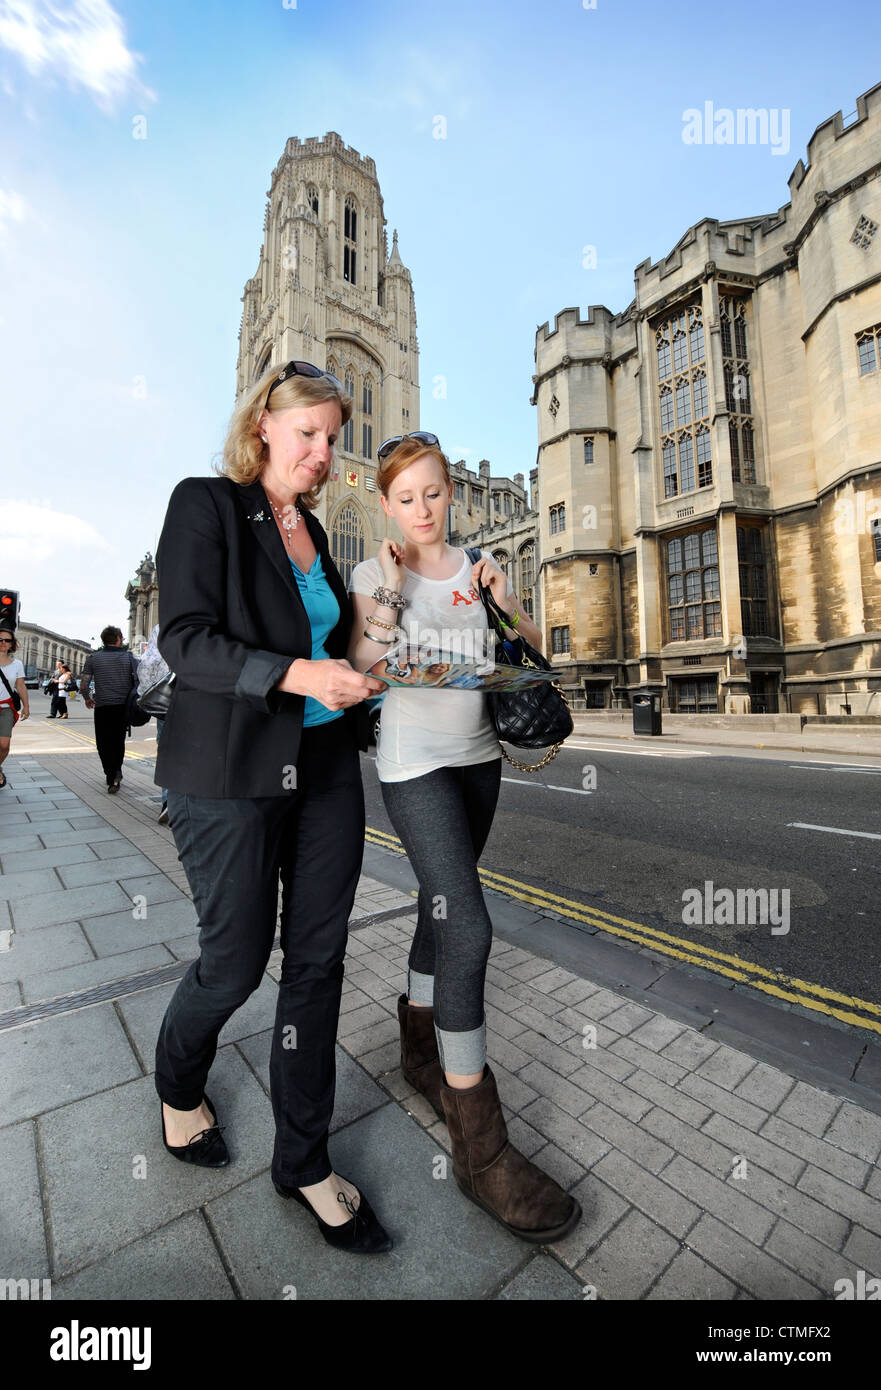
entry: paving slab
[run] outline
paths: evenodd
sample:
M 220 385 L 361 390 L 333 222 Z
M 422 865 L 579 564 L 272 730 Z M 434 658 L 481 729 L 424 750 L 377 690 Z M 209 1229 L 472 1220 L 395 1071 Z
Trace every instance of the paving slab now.
M 14 857 L 17 853 L 41 850 L 43 846 L 41 839 L 35 834 L 32 826 L 15 823 L 8 823 L 0 827 L 0 855 L 9 855 Z
M 57 1272 L 61 1276 L 104 1257 L 253 1176 L 270 1165 L 274 1140 L 274 1124 L 269 1103 L 254 1075 L 232 1047 L 219 1050 L 208 1083 L 232 1160 L 226 1168 L 210 1170 L 183 1163 L 165 1152 L 161 1135 L 160 1104 L 152 1075 L 111 1088 L 52 1112 L 39 1120 Z M 259 1185 L 272 1193 L 267 1173 Z
M 120 1000 L 118 1006 L 125 1019 L 127 1029 L 138 1050 L 146 1071 L 151 1073 L 154 1069 L 156 1043 L 166 1009 L 178 985 L 176 981 L 170 984 L 160 985 Z M 230 1018 L 219 1035 L 219 1047 L 270 1029 L 274 1021 L 277 998 L 277 986 L 271 978 L 264 974 L 259 988 Z
M 584 1299 L 583 1286 L 551 1256 L 545 1253 L 539 1253 L 495 1296 L 500 1301 L 571 1301 Z
M 330 1154 L 335 1170 L 357 1185 L 363 1184 L 372 1206 L 395 1243 L 392 1252 L 360 1261 L 325 1244 L 313 1218 L 298 1205 L 276 1195 L 266 1179 L 257 1179 L 207 1203 L 207 1209 L 233 1274 L 247 1299 L 280 1299 L 284 1286 L 295 1286 L 297 1300 L 470 1300 L 488 1297 L 509 1272 L 514 1274 L 524 1259 L 524 1245 L 471 1203 L 458 1191 L 447 1155 L 396 1105 L 391 1104 L 340 1130 L 331 1141 Z M 447 1177 L 435 1177 L 446 1166 Z
M 52 896 L 47 890 L 59 887 L 59 882 L 52 868 L 45 870 L 5 873 L 0 876 L 0 898 L 13 902 L 18 906 L 21 900 L 34 895 Z
M 336 1066 L 336 1088 L 333 1114 L 330 1129 L 332 1133 L 368 1113 L 391 1101 L 389 1096 L 358 1063 L 351 1058 L 341 1046 L 335 1048 Z M 237 1043 L 237 1047 L 255 1071 L 268 1096 L 270 1092 L 269 1067 L 272 1037 L 272 1028 L 243 1039 Z
M 0 1129 L 0 1264 L 0 1277 L 31 1278 L 47 1278 L 50 1272 L 42 1208 L 37 1158 L 35 1125 L 32 1120 Z
M 153 872 L 153 865 L 144 855 L 133 853 L 123 858 L 104 860 L 95 859 L 92 863 L 60 867 L 58 873 L 64 887 L 71 889 L 87 885 L 118 881 L 138 875 L 147 875 Z M 131 899 L 131 894 L 124 888 L 127 897 Z
M 68 1300 L 234 1300 L 236 1294 L 225 1272 L 219 1255 L 201 1213 L 188 1213 L 75 1274 L 53 1282 L 52 1299 L 56 1302 Z
M 0 1033 L 0 1073 L 4 1078 L 3 1119 L 7 1123 L 30 1117 L 129 1080 L 142 1073 L 111 1003 L 103 1004 L 47 1019 Z
M 97 956 L 110 955 L 177 938 L 197 925 L 196 910 L 189 899 L 183 898 L 178 901 L 157 904 L 147 908 L 146 917 L 136 919 L 133 914 L 137 910 L 116 885 L 108 885 L 116 889 L 126 906 L 126 910 L 91 916 L 83 922 L 84 929 Z
M 19 988 L 17 983 L 0 984 L 0 1011 L 4 1011 L 19 1006 L 22 1002 Z
M 92 885 L 85 887 L 38 893 L 12 901 L 16 931 L 35 930 L 62 923 L 115 912 L 127 908 L 131 911 L 130 901 L 115 882 Z
M 117 829 L 105 823 L 86 830 L 81 829 L 75 830 L 69 828 L 63 831 L 53 830 L 48 832 L 42 827 L 40 831 L 40 839 L 46 847 L 79 844 L 95 844 L 101 842 L 122 841 L 131 849 L 131 843 Z
M 4 875 L 31 870 L 48 870 L 59 866 L 90 862 L 94 862 L 97 856 L 88 845 L 72 845 L 47 849 L 40 849 L 34 846 L 30 851 L 10 853 L 0 852 L 0 866 Z
M 138 950 L 96 959 L 90 958 L 81 964 L 57 970 L 40 972 L 22 979 L 22 987 L 26 1002 L 45 1000 L 72 993 L 172 963 L 174 959 L 163 945 L 155 944 Z
M 73 922 L 47 928 L 41 932 L 13 933 L 9 950 L 0 954 L 0 982 L 12 981 L 43 973 L 51 966 L 62 967 L 94 960 L 93 954 L 78 923 Z

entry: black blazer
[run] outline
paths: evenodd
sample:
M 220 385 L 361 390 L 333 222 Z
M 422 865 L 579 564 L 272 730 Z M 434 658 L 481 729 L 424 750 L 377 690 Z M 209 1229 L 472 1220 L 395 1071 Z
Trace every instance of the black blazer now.
M 157 551 L 161 655 L 176 675 L 174 693 L 159 742 L 155 784 L 195 796 L 223 798 L 296 795 L 289 768 L 297 762 L 306 697 L 272 689 L 295 657 L 312 658 L 311 628 L 292 569 L 261 483 L 240 485 L 225 477 L 191 477 L 179 482 L 171 496 Z M 329 551 L 326 532 L 311 512 L 304 511 L 300 524 L 306 524 L 340 608 L 341 618 L 324 643 L 330 657 L 345 657 L 352 620 L 351 602 Z M 363 703 L 346 711 L 338 723 L 341 737 L 348 723 L 360 748 L 367 748 L 367 713 Z

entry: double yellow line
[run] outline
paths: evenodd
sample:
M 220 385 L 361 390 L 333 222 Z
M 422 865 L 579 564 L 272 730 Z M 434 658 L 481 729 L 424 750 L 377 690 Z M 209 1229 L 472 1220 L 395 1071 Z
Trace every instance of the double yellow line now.
M 593 908 L 584 903 L 559 896 L 487 869 L 479 868 L 478 873 L 485 886 L 517 901 L 585 923 L 685 963 L 693 964 L 754 988 L 774 997 L 835 1018 L 839 1021 L 881 1034 L 881 1006 L 762 966 L 743 959 Z M 401 854 L 405 852 L 397 837 L 369 827 L 366 832 L 366 841 Z

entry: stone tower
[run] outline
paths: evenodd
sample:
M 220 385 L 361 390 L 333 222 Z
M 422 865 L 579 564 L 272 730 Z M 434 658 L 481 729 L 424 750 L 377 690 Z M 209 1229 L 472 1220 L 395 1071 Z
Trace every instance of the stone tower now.
M 329 533 L 333 555 L 346 580 L 354 564 L 375 553 L 388 530 L 375 482 L 377 448 L 384 438 L 419 429 L 418 348 L 414 297 L 410 273 L 400 258 L 396 231 L 389 255 L 382 198 L 373 160 L 348 147 L 333 131 L 321 139 L 290 138 L 272 175 L 264 221 L 264 236 L 256 275 L 245 284 L 237 372 L 237 392 L 249 386 L 271 362 L 303 358 L 331 371 L 344 381 L 354 400 L 354 415 L 337 444 L 335 464 L 317 513 Z

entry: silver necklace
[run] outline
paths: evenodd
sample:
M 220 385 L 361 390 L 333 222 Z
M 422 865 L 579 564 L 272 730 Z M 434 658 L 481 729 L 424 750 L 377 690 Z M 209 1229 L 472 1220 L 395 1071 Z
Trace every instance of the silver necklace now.
M 272 510 L 277 520 L 284 530 L 286 534 L 287 543 L 290 543 L 293 530 L 298 526 L 300 518 L 300 514 L 296 504 L 289 504 L 281 511 L 269 497 Z M 291 521 L 284 513 L 289 513 L 292 509 L 295 518 Z

